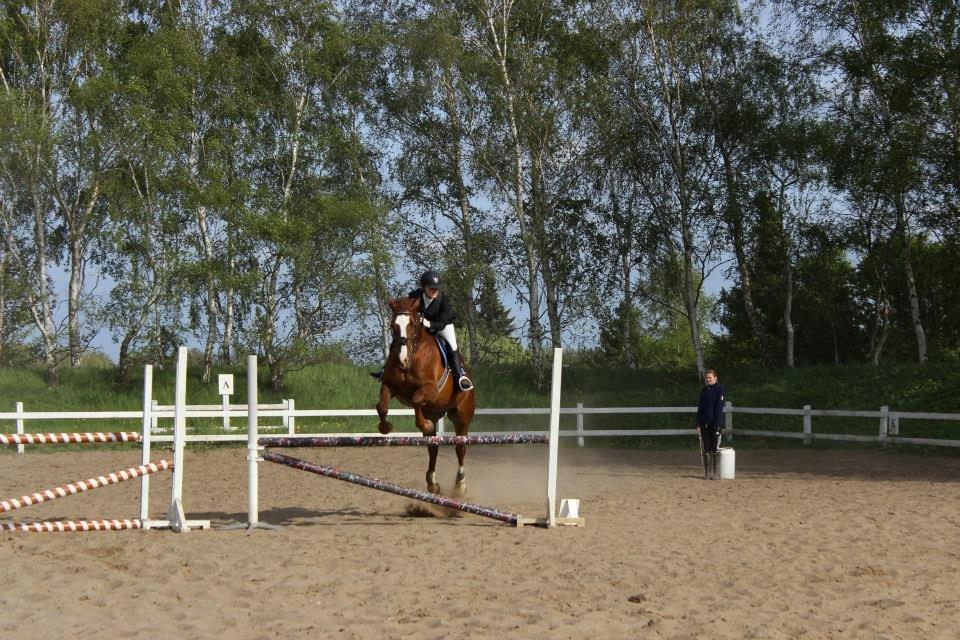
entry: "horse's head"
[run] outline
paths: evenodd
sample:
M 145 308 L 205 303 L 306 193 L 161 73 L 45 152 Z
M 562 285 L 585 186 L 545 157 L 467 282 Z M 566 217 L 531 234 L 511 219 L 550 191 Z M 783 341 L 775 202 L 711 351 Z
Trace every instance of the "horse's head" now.
M 412 362 L 412 354 L 416 349 L 418 336 L 422 326 L 421 301 L 417 298 L 401 298 L 399 299 L 391 299 L 388 303 L 392 312 L 391 329 L 394 343 L 399 345 L 399 358 L 401 369 L 409 369 Z

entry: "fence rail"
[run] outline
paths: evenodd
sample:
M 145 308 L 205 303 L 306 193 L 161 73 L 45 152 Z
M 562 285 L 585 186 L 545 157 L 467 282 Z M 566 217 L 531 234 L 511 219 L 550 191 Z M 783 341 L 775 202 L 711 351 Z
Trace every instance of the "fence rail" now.
M 739 407 L 725 403 L 725 436 L 799 439 L 808 444 L 815 440 L 960 447 L 960 439 L 920 437 L 901 437 L 900 420 L 931 420 L 960 422 L 960 413 L 943 413 L 894 411 L 885 406 L 876 411 L 858 410 L 814 409 L 808 405 L 800 409 L 787 408 Z M 583 446 L 586 437 L 636 437 L 691 436 L 696 433 L 693 428 L 629 429 L 585 428 L 585 416 L 620 415 L 695 414 L 697 407 L 585 407 L 579 403 L 574 407 L 561 408 L 560 415 L 573 415 L 576 419 L 576 430 L 561 430 L 560 437 L 576 437 L 578 446 Z M 17 433 L 24 433 L 28 422 L 55 420 L 143 420 L 146 414 L 152 419 L 157 441 L 172 440 L 172 436 L 164 436 L 159 420 L 174 420 L 174 408 L 153 402 L 147 411 L 25 411 L 22 403 L 16 403 L 16 412 L 0 412 L 0 431 L 6 431 L 5 421 L 12 421 Z M 296 409 L 294 400 L 285 400 L 279 404 L 263 404 L 256 407 L 259 417 L 281 417 L 281 424 L 273 427 L 292 435 L 332 435 L 327 433 L 296 429 L 297 418 L 338 417 L 373 417 L 378 414 L 372 409 Z M 876 435 L 813 432 L 813 417 L 835 417 L 878 420 Z M 246 420 L 248 407 L 242 404 L 223 405 L 190 405 L 185 412 L 186 419 L 222 418 L 224 431 L 232 430 L 230 419 Z M 744 428 L 735 428 L 734 418 L 736 414 L 801 417 L 797 431 Z M 477 409 L 477 415 L 498 416 L 548 416 L 549 408 L 495 408 Z M 187 442 L 239 442 L 247 440 L 245 435 L 223 434 L 188 434 Z M 413 416 L 413 409 L 393 409 L 390 414 L 400 416 Z M 509 434 L 517 431 L 484 431 L 483 433 Z M 337 435 L 348 436 L 371 435 L 367 433 L 342 433 Z M 525 429 L 522 433 L 546 433 Z M 438 430 L 443 432 L 442 420 Z

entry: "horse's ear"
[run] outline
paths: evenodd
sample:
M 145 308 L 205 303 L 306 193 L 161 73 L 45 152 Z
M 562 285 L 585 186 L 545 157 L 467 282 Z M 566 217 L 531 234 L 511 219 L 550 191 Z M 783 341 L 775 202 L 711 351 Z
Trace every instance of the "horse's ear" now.
M 421 297 L 417 296 L 419 297 L 414 298 L 413 309 L 414 311 L 419 312 L 422 310 L 422 301 Z
M 397 299 L 393 298 L 392 298 L 388 300 L 388 305 L 393 312 L 396 313 L 399 309 L 399 303 Z

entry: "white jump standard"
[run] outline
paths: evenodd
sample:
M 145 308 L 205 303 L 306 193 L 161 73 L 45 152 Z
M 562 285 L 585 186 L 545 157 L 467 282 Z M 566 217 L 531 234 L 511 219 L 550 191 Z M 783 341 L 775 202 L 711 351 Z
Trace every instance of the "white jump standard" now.
M 550 427 L 548 435 L 523 433 L 507 434 L 479 434 L 467 436 L 376 436 L 327 437 L 319 436 L 257 438 L 257 388 L 256 384 L 257 356 L 248 356 L 248 473 L 249 477 L 248 518 L 245 528 L 277 528 L 259 522 L 258 491 L 258 463 L 266 461 L 275 463 L 418 500 L 498 520 L 515 526 L 536 525 L 551 527 L 559 524 L 580 525 L 585 521 L 572 512 L 569 517 L 558 517 L 556 513 L 556 485 L 560 403 L 560 378 L 562 370 L 562 349 L 554 349 L 553 392 L 551 398 Z M 548 446 L 546 517 L 531 518 L 422 491 L 407 488 L 377 479 L 271 452 L 261 453 L 265 447 L 421 446 L 487 444 L 524 444 L 545 442 Z
M 152 396 L 152 365 L 145 366 L 144 385 L 144 410 L 142 414 L 142 432 L 0 434 L 0 445 L 38 445 L 71 443 L 96 444 L 123 442 L 139 442 L 141 446 L 141 465 L 0 502 L 0 514 L 137 478 L 141 481 L 139 518 L 123 519 L 36 522 L 33 523 L 0 522 L 0 530 L 40 532 L 97 531 L 135 529 L 168 528 L 178 532 L 188 531 L 192 528 L 210 528 L 210 522 L 205 520 L 189 521 L 184 518 L 181 497 L 185 435 L 186 347 L 180 347 L 177 360 L 175 423 L 173 442 L 173 461 L 165 460 L 155 463 L 150 461 L 151 430 L 153 419 L 150 409 Z M 173 470 L 171 498 L 167 520 L 148 520 L 149 500 L 149 475 L 166 470 Z

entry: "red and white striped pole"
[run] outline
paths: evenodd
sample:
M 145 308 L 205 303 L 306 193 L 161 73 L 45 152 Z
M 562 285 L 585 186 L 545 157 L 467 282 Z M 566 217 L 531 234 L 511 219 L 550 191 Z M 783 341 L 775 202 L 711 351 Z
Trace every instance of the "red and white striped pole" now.
M 173 466 L 170 461 L 164 460 L 157 463 L 151 463 L 68 484 L 58 487 L 0 502 L 0 512 L 7 512 L 56 499 L 102 487 L 169 469 Z
M 41 444 L 93 443 L 124 442 L 140 442 L 141 434 L 134 432 L 123 432 L 91 433 L 36 433 L 14 434 L 0 434 L 0 445 Z
M 125 520 L 91 520 L 69 521 L 51 521 L 31 523 L 18 523 L 14 522 L 0 523 L 0 531 L 54 532 L 99 531 L 114 530 L 137 529 L 143 528 L 140 519 Z

